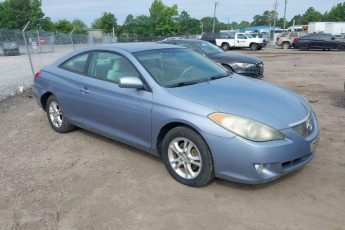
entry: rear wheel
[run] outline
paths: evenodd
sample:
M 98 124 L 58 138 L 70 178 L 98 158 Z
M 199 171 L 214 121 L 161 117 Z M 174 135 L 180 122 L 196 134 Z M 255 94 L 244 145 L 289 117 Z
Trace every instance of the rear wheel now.
M 307 44 L 301 44 L 299 47 L 299 48 L 301 51 L 305 51 L 309 50 L 309 45 Z
M 258 50 L 258 45 L 256 43 L 252 43 L 252 45 L 251 43 L 249 48 L 252 50 Z
M 338 46 L 338 50 L 341 51 L 345 51 L 345 44 L 339 44 Z
M 223 43 L 221 46 L 222 50 L 226 51 L 230 49 L 230 47 L 228 43 Z
M 290 49 L 291 48 L 291 44 L 289 42 L 285 42 L 282 44 L 282 48 L 285 49 Z
M 52 128 L 57 132 L 61 133 L 65 133 L 73 130 L 75 127 L 68 122 L 64 116 L 63 110 L 59 103 L 54 95 L 51 95 L 48 99 L 46 105 L 46 111 L 48 119 L 49 122 Z
M 162 152 L 162 159 L 170 175 L 177 181 L 188 186 L 197 187 L 205 186 L 213 180 L 214 176 L 214 169 L 212 156 L 207 144 L 199 134 L 190 128 L 184 127 L 176 127 L 169 131 L 166 135 L 163 140 L 161 152 Z

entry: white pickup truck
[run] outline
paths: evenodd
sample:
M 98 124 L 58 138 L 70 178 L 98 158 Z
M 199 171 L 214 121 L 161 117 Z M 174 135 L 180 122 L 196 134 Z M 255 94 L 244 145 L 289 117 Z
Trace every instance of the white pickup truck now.
M 228 50 L 232 48 L 249 48 L 252 50 L 260 50 L 264 47 L 264 42 L 262 38 L 256 38 L 250 35 L 251 34 L 241 33 L 237 33 L 234 35 L 227 35 L 223 38 L 215 39 L 216 43 L 217 46 L 222 48 L 224 51 Z

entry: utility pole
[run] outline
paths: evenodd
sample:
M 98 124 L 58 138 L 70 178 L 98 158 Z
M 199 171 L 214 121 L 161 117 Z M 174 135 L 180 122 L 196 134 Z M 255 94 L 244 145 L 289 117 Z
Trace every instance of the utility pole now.
M 216 17 L 216 8 L 219 3 L 215 1 L 214 10 L 213 25 L 212 33 L 216 32 L 215 31 Z
M 285 31 L 286 27 L 286 14 L 287 4 L 287 0 L 285 0 L 284 13 L 284 24 L 283 28 Z
M 277 3 L 278 0 L 275 0 L 274 9 L 274 17 L 273 32 L 273 42 L 275 37 L 274 35 L 275 35 L 276 24 L 277 12 L 278 1 Z

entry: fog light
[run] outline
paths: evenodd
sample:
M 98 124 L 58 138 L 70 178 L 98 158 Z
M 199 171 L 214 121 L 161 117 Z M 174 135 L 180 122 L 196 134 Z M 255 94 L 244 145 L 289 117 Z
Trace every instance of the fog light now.
M 262 164 L 254 164 L 254 166 L 258 174 L 262 174 L 264 169 L 264 165 Z

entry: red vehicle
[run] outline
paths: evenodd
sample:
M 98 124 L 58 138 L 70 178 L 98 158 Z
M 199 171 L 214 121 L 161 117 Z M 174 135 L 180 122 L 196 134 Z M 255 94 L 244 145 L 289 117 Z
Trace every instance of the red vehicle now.
M 45 38 L 43 37 L 39 37 L 39 45 L 45 45 Z

